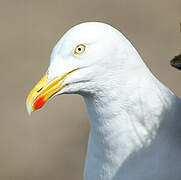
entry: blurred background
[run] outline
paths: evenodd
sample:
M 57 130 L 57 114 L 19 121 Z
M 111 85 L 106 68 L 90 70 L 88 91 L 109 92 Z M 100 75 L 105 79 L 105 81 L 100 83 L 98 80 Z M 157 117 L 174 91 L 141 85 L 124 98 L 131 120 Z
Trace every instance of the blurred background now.
M 13 0 L 0 0 L 0 76 L 1 80 L 0 91 L 0 180 L 58 180 L 62 179 L 71 180 L 78 180 L 82 179 L 89 127 L 86 108 L 82 98 L 76 95 L 65 95 L 57 97 L 51 101 L 39 112 L 34 113 L 29 117 L 25 108 L 25 103 L 26 97 L 31 89 L 45 72 L 49 64 L 49 59 L 51 51 L 58 39 L 71 27 L 79 23 L 87 21 L 101 21 L 112 25 L 122 32 L 129 39 L 139 52 L 153 73 L 165 84 L 179 96 L 181 97 L 181 72 L 171 67 L 168 63 L 173 57 L 181 52 L 181 35 L 179 22 L 181 22 L 181 0 L 159 0 L 155 1 L 135 0 L 75 0 Z

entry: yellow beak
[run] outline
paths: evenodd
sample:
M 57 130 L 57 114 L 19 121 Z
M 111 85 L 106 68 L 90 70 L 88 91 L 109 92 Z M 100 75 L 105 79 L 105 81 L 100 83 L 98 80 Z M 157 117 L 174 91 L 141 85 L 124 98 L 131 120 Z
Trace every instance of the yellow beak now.
M 44 76 L 42 78 L 35 86 L 31 91 L 28 96 L 26 101 L 26 105 L 29 116 L 31 113 L 31 112 L 35 111 L 41 108 L 45 104 L 47 100 L 51 97 L 57 92 L 61 90 L 65 85 L 62 85 L 62 84 L 67 76 L 79 69 L 76 69 L 60 77 L 58 77 L 54 79 L 49 82 L 48 82 L 47 78 L 47 74 Z

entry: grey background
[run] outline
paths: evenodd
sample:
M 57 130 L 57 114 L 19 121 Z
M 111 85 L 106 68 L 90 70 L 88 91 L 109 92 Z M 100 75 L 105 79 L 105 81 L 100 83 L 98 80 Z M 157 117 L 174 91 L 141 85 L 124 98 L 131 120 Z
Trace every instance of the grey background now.
M 44 73 L 47 69 L 49 62 L 49 58 L 52 48 L 60 37 L 71 27 L 81 22 L 90 21 L 101 21 L 110 24 L 123 32 L 138 50 L 146 63 L 155 75 L 179 96 L 181 96 L 181 87 L 180 82 L 181 72 L 171 67 L 169 64 L 170 59 L 181 51 L 181 36 L 179 24 L 181 20 L 181 0 L 159 0 L 155 1 L 135 0 L 75 0 L 4 0 L 0 0 L 0 76 L 1 80 L 0 91 L 0 179 L 5 180 L 58 180 L 63 179 L 74 180 L 78 180 L 82 178 L 87 142 L 89 126 L 88 122 L 86 109 L 83 100 L 80 96 L 72 95 L 65 95 L 57 97 L 51 101 L 39 112 L 35 113 L 29 118 L 25 108 L 25 103 L 26 97 L 31 89 Z

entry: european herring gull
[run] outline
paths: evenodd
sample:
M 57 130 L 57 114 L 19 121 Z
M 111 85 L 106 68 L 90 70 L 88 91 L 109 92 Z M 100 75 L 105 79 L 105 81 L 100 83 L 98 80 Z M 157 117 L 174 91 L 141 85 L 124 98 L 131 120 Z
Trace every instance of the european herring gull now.
M 47 72 L 30 93 L 27 99 L 27 109 L 29 113 L 41 108 L 48 99 L 61 94 L 79 94 L 83 96 L 88 110 L 88 115 L 91 127 L 88 143 L 88 148 L 85 163 L 84 176 L 84 180 L 181 180 L 181 100 L 157 79 L 149 70 L 138 53 L 129 41 L 119 31 L 107 24 L 96 22 L 89 22 L 83 23 L 72 28 L 63 36 L 53 49 L 50 60 L 50 65 Z

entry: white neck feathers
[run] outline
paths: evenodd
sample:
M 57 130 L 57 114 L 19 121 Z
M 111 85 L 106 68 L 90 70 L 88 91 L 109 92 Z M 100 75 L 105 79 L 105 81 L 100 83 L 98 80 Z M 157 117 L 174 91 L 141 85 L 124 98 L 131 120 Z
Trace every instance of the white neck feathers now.
M 167 103 L 168 97 L 172 98 L 172 93 L 153 76 L 147 69 L 143 68 L 143 71 L 139 69 L 139 74 L 137 74 L 131 78 L 125 79 L 125 81 L 122 85 L 114 86 L 114 82 L 110 82 L 111 86 L 109 88 L 109 82 L 107 85 L 102 91 L 97 92 L 93 95 L 84 96 L 88 111 L 91 128 L 89 139 L 84 178 L 87 180 L 94 179 L 98 177 L 104 179 L 112 179 L 114 175 L 119 169 L 126 159 L 134 153 L 138 151 L 142 148 L 148 146 L 155 137 L 162 120 L 161 116 L 163 109 L 169 108 L 171 104 Z M 167 100 L 162 98 L 166 95 Z

